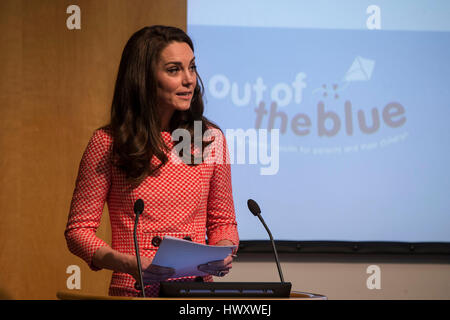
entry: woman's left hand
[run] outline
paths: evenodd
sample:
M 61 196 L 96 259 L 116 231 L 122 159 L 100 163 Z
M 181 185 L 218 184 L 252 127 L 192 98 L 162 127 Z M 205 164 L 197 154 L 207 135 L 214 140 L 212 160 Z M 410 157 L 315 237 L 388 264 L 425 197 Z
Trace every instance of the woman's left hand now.
M 222 277 L 228 274 L 232 266 L 233 257 L 236 257 L 235 252 L 229 254 L 224 260 L 220 260 L 208 262 L 207 264 L 203 264 L 198 266 L 198 270 L 214 276 Z M 220 246 L 226 246 L 233 245 L 232 241 L 226 240 L 221 240 L 215 245 Z

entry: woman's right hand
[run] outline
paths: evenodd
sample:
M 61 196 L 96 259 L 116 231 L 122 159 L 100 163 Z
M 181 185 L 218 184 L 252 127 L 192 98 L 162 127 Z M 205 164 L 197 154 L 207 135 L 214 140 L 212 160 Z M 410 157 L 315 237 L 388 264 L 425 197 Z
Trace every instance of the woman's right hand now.
M 122 253 L 107 246 L 102 246 L 94 254 L 92 264 L 98 268 L 102 268 L 132 275 L 138 284 L 140 283 L 140 279 L 137 264 L 136 256 L 129 254 Z M 164 267 L 152 264 L 153 258 L 145 257 L 140 256 L 144 283 L 147 284 L 153 282 L 163 281 L 173 276 L 176 271 L 172 268 Z
M 145 257 L 140 257 L 142 267 L 142 271 L 144 284 L 148 284 L 152 282 L 157 282 L 164 281 L 171 277 L 175 274 L 175 270 L 172 268 L 160 266 L 152 264 L 153 258 Z M 135 256 L 133 265 L 136 267 L 130 273 L 139 284 L 139 280 L 140 282 L 139 275 L 136 258 Z

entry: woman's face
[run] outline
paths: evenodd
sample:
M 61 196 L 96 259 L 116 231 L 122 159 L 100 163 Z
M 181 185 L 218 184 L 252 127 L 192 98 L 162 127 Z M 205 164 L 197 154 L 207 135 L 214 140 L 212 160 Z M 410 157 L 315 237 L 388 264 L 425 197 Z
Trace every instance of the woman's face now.
M 163 117 L 172 115 L 175 110 L 183 111 L 189 109 L 197 81 L 196 74 L 195 58 L 193 52 L 187 43 L 181 42 L 172 42 L 162 50 L 157 66 L 156 74 L 157 84 L 157 97 L 158 107 L 162 113 Z

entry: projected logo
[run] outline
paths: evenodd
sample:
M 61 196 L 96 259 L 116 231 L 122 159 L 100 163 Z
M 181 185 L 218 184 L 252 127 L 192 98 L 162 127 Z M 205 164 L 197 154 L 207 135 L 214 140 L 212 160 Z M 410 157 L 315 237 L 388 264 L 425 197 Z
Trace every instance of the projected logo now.
M 375 61 L 370 59 L 365 59 L 360 56 L 356 57 L 351 66 L 340 83 L 335 83 L 330 86 L 323 84 L 321 88 L 314 89 L 312 93 L 315 94 L 320 93 L 323 98 L 333 97 L 337 100 L 340 96 L 340 92 L 346 89 L 348 85 L 352 82 L 357 81 L 367 81 L 371 79 L 372 73 L 374 69 Z
M 408 132 L 397 132 L 406 122 L 406 109 L 402 104 L 396 101 L 390 101 L 381 106 L 369 107 L 354 107 L 351 100 L 345 92 L 356 82 L 364 82 L 369 83 L 373 76 L 376 64 L 374 60 L 365 57 L 357 56 L 339 81 L 325 83 L 309 92 L 314 101 L 315 107 L 305 106 L 304 97 L 308 94 L 307 76 L 306 72 L 298 72 L 291 82 L 279 82 L 270 87 L 265 83 L 263 77 L 258 77 L 254 83 L 247 81 L 240 87 L 223 74 L 218 74 L 211 77 L 209 82 L 208 89 L 211 96 L 217 99 L 229 98 L 236 107 L 257 106 L 254 110 L 254 129 L 279 129 L 282 136 L 288 134 L 289 138 L 280 139 L 280 151 L 309 153 L 314 154 L 333 154 L 375 149 L 403 141 L 407 138 Z M 383 137 L 379 135 L 372 139 L 381 128 L 387 128 L 380 133 L 388 135 Z M 330 145 L 334 142 L 333 137 L 340 137 L 338 145 Z M 343 137 L 359 137 L 355 140 L 342 140 Z M 295 141 L 291 136 L 309 138 Z M 299 109 L 303 111 L 291 114 Z M 300 140 L 303 145 L 297 145 Z M 269 100 L 269 105 L 265 103 Z
M 402 126 L 406 121 L 404 106 L 397 102 L 388 103 L 382 110 L 381 115 L 377 108 L 372 108 L 369 115 L 362 108 L 356 112 L 357 124 L 355 127 L 353 121 L 354 114 L 352 108 L 352 104 L 350 100 L 346 100 L 344 104 L 345 110 L 343 120 L 336 112 L 325 109 L 325 102 L 321 100 L 317 105 L 318 109 L 317 114 L 318 135 L 332 137 L 339 133 L 343 122 L 345 123 L 345 133 L 350 136 L 353 135 L 356 126 L 362 133 L 371 134 L 379 130 L 381 120 L 389 127 L 396 128 Z M 322 98 L 334 97 L 334 99 L 339 99 L 340 93 L 346 89 L 352 82 L 359 81 L 370 81 L 375 65 L 375 61 L 357 56 L 351 66 L 345 75 L 341 83 L 332 85 L 332 90 L 327 90 L 326 84 L 322 85 L 322 88 L 316 89 L 312 93 L 321 93 Z

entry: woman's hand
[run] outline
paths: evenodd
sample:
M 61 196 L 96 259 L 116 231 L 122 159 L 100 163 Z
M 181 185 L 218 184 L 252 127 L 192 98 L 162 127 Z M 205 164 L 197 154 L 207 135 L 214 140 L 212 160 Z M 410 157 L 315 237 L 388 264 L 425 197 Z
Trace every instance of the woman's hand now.
M 173 268 L 165 267 L 152 264 L 153 258 L 145 257 L 141 256 L 140 258 L 142 267 L 142 271 L 144 284 L 147 284 L 153 282 L 165 281 L 169 278 L 174 275 L 175 271 Z M 136 259 L 134 256 L 134 261 L 135 261 L 133 271 L 132 269 L 130 273 L 139 284 L 139 280 L 140 282 L 139 276 Z
M 142 270 L 143 274 L 143 279 L 144 283 L 164 281 L 171 277 L 175 274 L 175 269 L 152 264 L 153 258 L 141 257 Z
M 223 260 L 212 261 L 206 264 L 199 265 L 198 270 L 214 276 L 222 277 L 228 274 L 232 266 L 232 262 L 234 257 L 236 257 L 235 250 Z M 231 246 L 234 244 L 229 240 L 221 240 L 215 245 L 220 246 Z
M 119 252 L 107 246 L 105 246 L 98 249 L 93 256 L 93 265 L 99 268 L 104 268 L 118 272 L 127 273 L 133 276 L 138 284 L 140 281 L 136 256 Z M 153 258 L 145 257 L 141 256 L 140 258 L 142 267 L 143 279 L 144 283 L 163 281 L 173 276 L 176 271 L 172 268 L 164 267 L 152 264 Z

